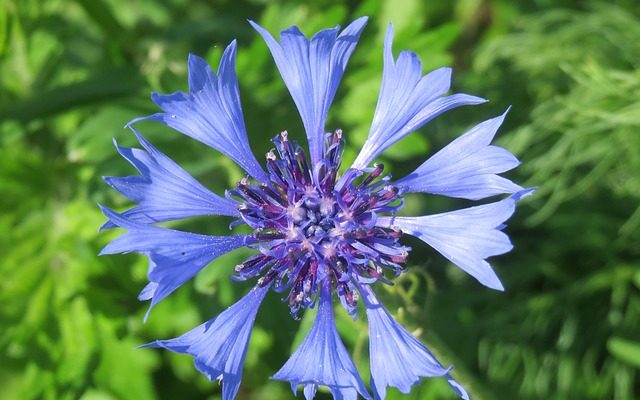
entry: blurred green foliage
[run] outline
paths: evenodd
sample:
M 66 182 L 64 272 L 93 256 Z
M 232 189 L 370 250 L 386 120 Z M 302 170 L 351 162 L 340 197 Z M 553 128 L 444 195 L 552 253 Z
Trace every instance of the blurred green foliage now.
M 303 139 L 300 121 L 265 46 L 244 20 L 254 19 L 273 32 L 297 23 L 307 34 L 366 14 L 372 17 L 349 66 L 328 121 L 328 128 L 341 127 L 348 137 L 348 160 L 364 141 L 375 106 L 382 65 L 382 41 L 387 22 L 395 23 L 395 50 L 410 49 L 421 55 L 425 71 L 445 65 L 455 66 L 455 89 L 489 98 L 493 103 L 448 113 L 385 153 L 385 163 L 400 177 L 468 127 L 514 105 L 498 140 L 524 161 L 512 178 L 540 188 L 533 198 L 522 204 L 508 228 L 516 250 L 493 261 L 508 291 L 498 294 L 482 287 L 416 240 L 408 271 L 393 287 L 377 289 L 400 322 L 416 333 L 446 364 L 455 363 L 454 374 L 477 399 L 632 399 L 640 396 L 640 10 L 634 0 L 600 3 L 572 0 L 461 0 L 453 2 L 393 1 L 245 1 L 213 0 L 0 0 L 0 367 L 1 399 L 137 399 L 220 398 L 219 388 L 196 372 L 189 356 L 133 348 L 152 339 L 176 336 L 218 313 L 245 292 L 251 284 L 231 284 L 227 275 L 248 253 L 239 250 L 221 258 L 156 308 L 147 324 L 141 324 L 146 306 L 135 299 L 145 281 L 146 261 L 138 255 L 97 258 L 96 253 L 119 232 L 97 232 L 103 220 L 96 202 L 124 209 L 128 203 L 101 182 L 101 175 L 128 175 L 134 172 L 112 147 L 112 136 L 125 146 L 135 145 L 131 133 L 121 128 L 129 119 L 155 112 L 147 93 L 186 90 L 186 56 L 191 51 L 216 64 L 224 47 L 235 37 L 239 44 L 237 67 L 247 127 L 257 155 L 267 152 L 270 137 L 284 129 Z M 291 397 L 287 384 L 269 380 L 310 327 L 313 312 L 294 322 L 276 296 L 269 296 L 259 314 L 245 365 L 240 399 L 278 399 Z M 218 194 L 243 175 L 234 164 L 207 148 L 158 124 L 146 123 L 140 126 L 147 137 Z M 363 376 L 368 381 L 366 321 L 338 312 L 339 329 Z M 411 195 L 405 213 L 414 215 L 465 206 L 466 202 Z M 453 397 L 444 381 L 432 378 L 417 385 L 406 399 L 449 399 Z M 225 234 L 229 220 L 200 218 L 180 224 L 181 229 Z M 405 398 L 392 389 L 388 399 Z

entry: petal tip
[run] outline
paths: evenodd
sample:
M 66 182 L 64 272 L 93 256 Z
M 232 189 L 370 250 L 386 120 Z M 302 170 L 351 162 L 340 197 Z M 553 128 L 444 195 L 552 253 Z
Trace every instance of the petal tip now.
M 511 198 L 517 201 L 521 200 L 532 195 L 539 187 L 535 186 L 533 187 L 527 188 L 523 190 L 518 191 L 511 195 Z

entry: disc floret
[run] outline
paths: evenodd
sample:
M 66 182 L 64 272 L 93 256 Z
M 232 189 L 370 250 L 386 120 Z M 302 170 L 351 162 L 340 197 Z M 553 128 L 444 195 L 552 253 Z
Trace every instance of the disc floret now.
M 390 184 L 388 176 L 382 176 L 384 166 L 378 163 L 372 168 L 364 170 L 349 169 L 341 178 L 339 172 L 344 146 L 342 130 L 325 135 L 325 148 L 322 159 L 316 165 L 310 165 L 303 150 L 296 141 L 291 141 L 286 130 L 274 138 L 275 149 L 270 150 L 265 157 L 270 182 L 253 182 L 244 177 L 228 195 L 242 202 L 239 208 L 242 220 L 253 229 L 253 236 L 258 242 L 259 253 L 236 267 L 234 279 L 245 280 L 261 275 L 258 282 L 261 287 L 271 283 L 277 292 L 288 292 L 287 299 L 293 316 L 302 308 L 313 307 L 316 303 L 319 283 L 328 278 L 346 310 L 354 315 L 358 298 L 356 287 L 357 282 L 387 281 L 383 272 L 388 269 L 398 276 L 410 248 L 399 244 L 400 231 L 375 227 L 377 215 L 381 213 L 394 213 L 402 207 L 403 201 L 397 188 Z

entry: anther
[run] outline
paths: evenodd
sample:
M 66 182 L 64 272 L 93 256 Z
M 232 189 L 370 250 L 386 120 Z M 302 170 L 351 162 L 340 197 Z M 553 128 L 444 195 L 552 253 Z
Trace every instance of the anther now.
M 263 287 L 272 281 L 274 277 L 278 274 L 277 270 L 273 267 L 267 274 L 258 279 L 257 283 L 258 287 Z
M 365 177 L 358 187 L 358 189 L 362 189 L 370 183 L 375 179 L 380 176 L 384 169 L 384 164 L 380 163 L 375 163 L 374 165 L 374 169 L 369 175 Z
M 398 188 L 394 186 L 390 185 L 388 185 L 384 187 L 385 192 L 381 197 L 380 195 L 380 200 L 384 200 L 383 201 L 392 199 L 394 197 L 398 194 Z
M 253 235 L 255 239 L 263 241 L 270 240 L 283 239 L 286 237 L 284 233 L 277 231 L 269 229 L 268 230 L 262 229 L 258 229 L 254 231 Z

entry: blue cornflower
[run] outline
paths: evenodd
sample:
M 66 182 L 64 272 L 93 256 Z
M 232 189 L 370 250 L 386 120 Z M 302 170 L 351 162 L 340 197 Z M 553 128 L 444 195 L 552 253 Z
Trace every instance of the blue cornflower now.
M 258 308 L 270 289 L 284 294 L 294 318 L 302 309 L 318 307 L 316 319 L 306 339 L 273 378 L 290 382 L 294 392 L 303 384 L 305 398 L 312 399 L 319 385 L 327 386 L 336 399 L 384 398 L 389 385 L 405 393 L 422 377 L 444 376 L 459 397 L 468 398 L 466 391 L 424 345 L 398 324 L 377 299 L 371 286 L 377 281 L 387 282 L 402 272 L 410 249 L 398 241 L 404 233 L 421 239 L 487 287 L 500 290 L 504 289 L 486 258 L 507 252 L 513 247 L 501 228 L 514 211 L 516 202 L 531 192 L 497 174 L 516 168 L 519 162 L 507 149 L 489 145 L 507 113 L 481 123 L 428 159 L 408 176 L 395 181 L 383 174 L 383 165 L 372 161 L 388 147 L 440 114 L 455 107 L 483 103 L 484 99 L 464 94 L 445 95 L 450 89 L 451 69 L 441 68 L 423 76 L 419 57 L 405 50 L 395 59 L 392 53 L 393 29 L 389 25 L 384 45 L 384 66 L 381 89 L 369 135 L 352 167 L 340 170 L 345 138 L 340 129 L 325 134 L 325 119 L 350 56 L 368 19 L 360 17 L 340 32 L 340 27 L 320 31 L 310 41 L 295 26 L 281 32 L 280 43 L 256 23 L 250 22 L 266 42 L 302 118 L 309 146 L 308 153 L 284 131 L 275 137 L 264 169 L 251 152 L 243 119 L 235 70 L 236 42 L 231 42 L 222 56 L 217 74 L 201 59 L 190 54 L 188 62 L 189 93 L 152 94 L 151 98 L 163 111 L 128 123 L 143 149 L 115 146 L 142 176 L 107 177 L 105 182 L 138 205 L 120 214 L 103 207 L 108 220 L 104 228 L 121 227 L 127 231 L 105 247 L 101 254 L 137 252 L 149 257 L 149 282 L 138 298 L 150 301 L 150 309 L 222 254 L 247 245 L 258 253 L 234 268 L 233 280 L 257 279 L 255 287 L 239 301 L 213 319 L 176 338 L 144 344 L 194 356 L 196 368 L 210 379 L 222 380 L 223 400 L 233 399 L 238 392 L 246 350 Z M 222 197 L 209 191 L 148 141 L 133 126 L 136 121 L 154 119 L 217 150 L 234 160 L 248 175 Z M 333 305 L 334 295 L 355 319 L 358 299 L 364 303 L 369 325 L 371 397 L 336 330 Z M 510 195 L 496 202 L 434 215 L 407 217 L 394 215 L 404 204 L 403 194 L 416 192 L 476 200 L 500 194 Z M 211 236 L 168 229 L 153 224 L 199 215 L 229 215 L 253 229 L 249 235 Z

